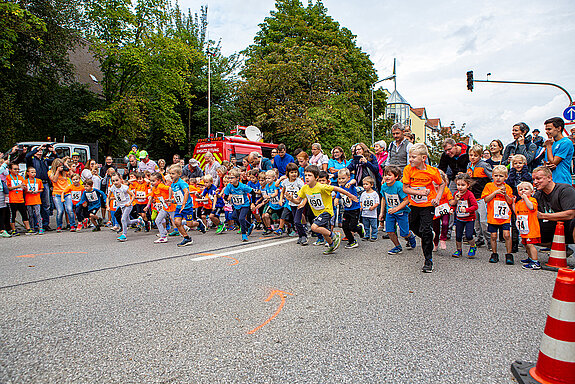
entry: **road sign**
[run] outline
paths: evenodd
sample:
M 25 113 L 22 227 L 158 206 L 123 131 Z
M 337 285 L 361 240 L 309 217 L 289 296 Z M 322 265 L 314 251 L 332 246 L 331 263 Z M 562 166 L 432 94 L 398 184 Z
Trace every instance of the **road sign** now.
M 572 105 L 570 106 L 564 110 L 563 115 L 564 119 L 570 121 L 571 121 L 575 120 L 575 105 Z

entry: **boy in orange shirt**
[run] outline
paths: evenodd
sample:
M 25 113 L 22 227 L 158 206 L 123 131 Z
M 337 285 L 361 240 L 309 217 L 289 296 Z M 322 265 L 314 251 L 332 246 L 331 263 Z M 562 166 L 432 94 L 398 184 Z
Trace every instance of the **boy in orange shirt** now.
M 25 192 L 25 204 L 27 208 L 29 218 L 32 219 L 35 229 L 37 225 L 39 235 L 44 234 L 43 223 L 41 213 L 41 192 L 44 190 L 42 181 L 36 178 L 36 169 L 32 167 L 28 167 L 26 173 L 27 177 L 24 182 Z
M 502 230 L 506 245 L 506 265 L 514 265 L 514 258 L 512 252 L 512 243 L 510 235 L 510 224 L 511 218 L 510 207 L 513 202 L 513 193 L 511 187 L 505 183 L 508 173 L 506 166 L 499 165 L 494 167 L 492 172 L 493 182 L 488 183 L 485 187 L 481 196 L 487 204 L 487 211 L 488 231 L 491 237 L 492 254 L 489 263 L 496 263 L 500 260 L 497 251 L 497 234 L 500 229 Z
M 149 232 L 151 228 L 151 223 L 147 217 L 146 212 L 148 205 L 148 197 L 147 197 L 150 193 L 150 188 L 149 183 L 145 180 L 143 172 L 136 172 L 135 175 L 136 181 L 130 183 L 130 188 L 133 192 L 135 196 L 134 203 L 134 210 L 143 220 L 145 224 L 144 228 L 146 232 Z M 138 226 L 137 231 L 141 230 Z
M 27 235 L 34 234 L 34 231 L 30 228 L 27 211 L 24 198 L 24 191 L 25 187 L 23 178 L 18 175 L 19 169 L 19 165 L 15 163 L 10 163 L 8 167 L 10 174 L 6 177 L 6 181 L 9 192 L 9 204 L 11 216 L 11 220 L 10 224 L 12 237 L 19 235 L 15 228 L 15 223 L 16 213 L 20 212 Z
M 148 209 L 152 203 L 158 213 L 155 220 L 156 225 L 159 231 L 159 238 L 153 242 L 159 244 L 168 242 L 167 223 L 169 217 L 173 223 L 176 206 L 169 202 L 170 187 L 164 183 L 161 173 L 155 172 L 150 177 L 152 189 L 151 190 L 151 198 L 148 203 Z
M 428 149 L 426 145 L 422 143 L 417 143 L 412 146 L 409 151 L 409 163 L 404 169 L 402 181 L 403 185 L 403 191 L 409 195 L 409 199 L 411 211 L 410 222 L 410 229 L 420 238 L 425 261 L 422 272 L 431 273 L 433 269 L 432 255 L 433 247 L 433 236 L 432 223 L 435 209 L 442 197 L 446 185 L 441 176 L 438 169 L 427 164 L 428 154 Z M 435 185 L 439 186 L 436 190 Z
M 542 269 L 538 260 L 537 250 L 534 245 L 541 242 L 540 226 L 537 218 L 538 206 L 537 200 L 532 197 L 534 190 L 533 184 L 526 182 L 522 182 L 517 185 L 517 188 L 520 199 L 515 202 L 513 206 L 517 218 L 516 223 L 517 227 L 528 256 L 526 259 L 520 260 L 524 264 L 522 268 L 535 270 Z
M 61 197 L 61 202 L 65 204 L 65 195 L 70 195 L 72 203 L 74 216 L 78 207 L 78 203 L 80 202 L 82 195 L 85 189 L 81 183 L 80 175 L 74 174 L 72 177 L 72 184 L 67 186 L 63 191 Z M 75 233 L 76 229 L 75 222 L 75 217 L 70 219 L 71 227 L 70 231 Z M 78 221 L 78 228 L 81 229 L 82 223 Z

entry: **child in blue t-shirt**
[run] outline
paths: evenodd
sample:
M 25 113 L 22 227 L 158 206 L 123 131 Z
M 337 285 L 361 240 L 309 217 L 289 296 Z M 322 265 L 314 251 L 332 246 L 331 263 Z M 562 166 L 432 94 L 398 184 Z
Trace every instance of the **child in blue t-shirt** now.
M 384 170 L 384 174 L 381 192 L 383 203 L 381 213 L 379 218 L 382 222 L 385 216 L 385 229 L 394 245 L 396 246 L 387 252 L 392 255 L 402 253 L 402 248 L 398 240 L 396 232 L 396 224 L 399 228 L 400 232 L 400 236 L 404 237 L 408 242 L 410 249 L 414 249 L 416 245 L 416 239 L 414 234 L 410 231 L 409 224 L 409 215 L 410 209 L 408 206 L 408 196 L 403 190 L 403 184 L 398 180 L 402 174 L 401 169 L 396 166 L 386 166 Z
M 251 207 L 250 205 L 252 215 L 255 219 L 257 229 L 259 224 L 261 230 L 261 216 L 258 209 L 256 208 L 258 202 L 261 198 L 262 193 L 261 192 L 261 187 L 260 183 L 258 179 L 259 171 L 258 169 L 253 169 L 248 172 L 248 178 L 249 180 L 247 184 L 252 189 L 251 198 Z
M 359 223 L 360 215 L 360 206 L 359 202 L 351 200 L 350 198 L 338 192 L 333 205 L 338 206 L 340 198 L 342 202 L 344 209 L 342 224 L 342 228 L 347 239 L 348 243 L 344 248 L 349 249 L 358 247 L 358 243 L 354 237 L 353 232 L 357 232 L 362 239 L 365 235 L 363 224 Z M 338 178 L 337 178 L 339 186 L 354 196 L 358 196 L 355 184 L 356 180 L 351 178 L 349 169 L 343 168 L 338 171 Z
M 266 229 L 262 235 L 267 235 L 273 232 L 271 228 L 273 222 L 277 222 L 280 220 L 283 209 L 280 203 L 281 195 L 281 189 L 274 184 L 276 184 L 277 176 L 275 170 L 268 170 L 266 173 L 266 180 L 267 184 L 264 189 L 264 197 L 267 203 L 267 207 L 264 211 L 264 215 L 263 219 Z M 280 232 L 276 234 L 281 234 L 281 230 Z
M 240 173 L 238 169 L 233 169 L 228 172 L 228 179 L 230 183 L 225 188 L 223 193 L 226 200 L 230 201 L 233 207 L 233 211 L 232 220 L 239 221 L 240 227 L 241 227 L 242 241 L 248 241 L 248 237 L 252 232 L 255 226 L 252 222 L 252 225 L 247 219 L 250 209 L 250 195 L 253 190 L 248 186 L 239 182 L 240 178 Z

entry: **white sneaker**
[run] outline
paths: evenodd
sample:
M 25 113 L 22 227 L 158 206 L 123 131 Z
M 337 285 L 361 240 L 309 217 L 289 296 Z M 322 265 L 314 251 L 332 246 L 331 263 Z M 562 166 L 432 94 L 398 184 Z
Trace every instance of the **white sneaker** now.
M 446 241 L 444 240 L 440 240 L 439 243 L 439 248 L 443 250 L 446 250 Z
M 158 243 L 156 244 L 163 243 L 167 243 L 168 241 L 167 237 L 160 237 L 160 238 L 154 241 L 154 243 Z

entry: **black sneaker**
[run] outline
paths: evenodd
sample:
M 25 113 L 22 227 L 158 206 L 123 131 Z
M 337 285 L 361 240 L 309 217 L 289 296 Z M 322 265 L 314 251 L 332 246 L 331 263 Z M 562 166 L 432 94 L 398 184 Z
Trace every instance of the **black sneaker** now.
M 513 254 L 509 253 L 505 255 L 506 257 L 506 265 L 514 265 L 514 258 Z
M 359 223 L 357 227 L 358 227 L 358 233 L 361 238 L 364 238 L 365 236 L 365 228 L 363 224 L 361 223 Z
M 300 245 L 305 246 L 309 245 L 308 244 L 308 238 L 304 236 L 305 237 L 300 238 Z
M 481 238 L 476 241 L 476 245 L 477 247 L 481 247 L 485 245 L 485 240 L 482 238 Z
M 427 261 L 426 259 L 424 266 L 422 268 L 422 272 L 427 273 L 431 273 L 433 270 L 433 263 L 431 261 Z
M 498 263 L 499 261 L 499 255 L 496 253 L 492 253 L 492 254 L 489 260 L 490 263 Z

